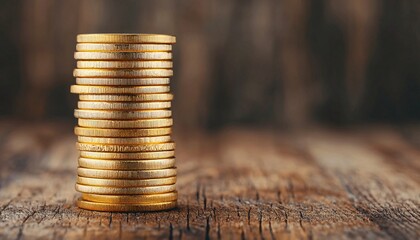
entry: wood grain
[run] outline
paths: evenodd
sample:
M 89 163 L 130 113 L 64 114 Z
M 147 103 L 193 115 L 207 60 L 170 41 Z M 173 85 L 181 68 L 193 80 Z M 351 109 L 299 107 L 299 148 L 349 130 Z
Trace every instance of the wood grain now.
M 408 128 L 373 127 L 342 130 L 314 129 L 297 132 L 260 131 L 243 129 L 233 129 L 211 134 L 187 134 L 176 131 L 178 175 L 179 207 L 173 211 L 153 213 L 104 213 L 81 210 L 74 206 L 75 200 L 78 196 L 74 189 L 77 153 L 74 146 L 75 139 L 70 125 L 57 123 L 29 125 L 22 123 L 2 121 L 0 125 L 0 190 L 0 239 L 7 239 L 166 239 L 283 239 L 317 239 L 321 238 L 348 239 L 418 239 L 420 235 L 420 153 L 419 128 L 415 126 Z

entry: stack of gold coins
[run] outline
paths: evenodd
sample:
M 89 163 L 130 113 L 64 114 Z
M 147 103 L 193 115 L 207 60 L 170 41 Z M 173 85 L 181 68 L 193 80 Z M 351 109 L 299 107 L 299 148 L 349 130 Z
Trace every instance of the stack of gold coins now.
M 116 212 L 168 210 L 177 205 L 176 172 L 174 152 L 175 144 L 171 139 L 172 115 L 170 108 L 173 96 L 170 92 L 169 82 L 172 75 L 172 46 L 175 42 L 175 37 L 166 35 L 146 34 L 82 34 L 77 36 L 77 42 L 75 56 L 77 67 L 74 71 L 77 85 L 71 86 L 71 92 L 79 95 L 78 107 L 75 111 L 75 116 L 78 120 L 78 125 L 75 129 L 75 133 L 78 137 L 77 147 L 80 151 L 76 190 L 83 194 L 76 204 L 81 208 L 91 210 Z

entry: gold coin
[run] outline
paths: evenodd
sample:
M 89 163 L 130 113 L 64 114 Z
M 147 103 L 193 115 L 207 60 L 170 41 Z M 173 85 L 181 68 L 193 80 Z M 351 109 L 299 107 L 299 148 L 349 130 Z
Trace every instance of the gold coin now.
M 173 121 L 172 118 L 164 118 L 160 119 L 153 119 L 131 120 L 120 120 L 122 121 L 114 120 L 108 120 L 86 119 L 78 119 L 78 124 L 83 127 L 100 128 L 113 128 L 117 129 L 126 128 L 151 128 L 168 127 L 173 125 Z
M 124 188 L 120 187 L 115 187 L 95 186 L 91 186 L 79 184 L 76 183 L 76 191 L 78 191 L 84 193 L 103 194 L 120 195 L 124 195 L 147 194 L 155 194 L 162 193 L 171 192 L 176 190 L 176 185 L 174 184 L 170 185 L 139 187 L 128 187 Z
M 162 102 L 152 102 L 130 103 L 119 103 L 101 102 L 79 101 L 78 104 L 78 108 L 80 109 L 105 110 L 134 110 L 155 109 L 168 109 L 172 106 L 170 101 Z
M 120 34 L 81 34 L 77 35 L 77 42 L 82 43 L 161 43 L 172 44 L 176 42 L 176 38 L 174 36 L 158 34 L 127 34 L 124 33 Z
M 128 138 L 112 138 L 98 137 L 94 137 L 78 136 L 78 142 L 85 143 L 106 144 L 115 144 L 124 145 L 124 144 L 131 145 L 136 144 L 157 143 L 163 143 L 171 141 L 171 137 L 169 135 L 167 136 L 146 137 Z
M 173 67 L 173 65 L 171 61 L 77 61 L 77 68 L 84 69 L 121 69 L 119 68 L 128 69 L 169 69 Z
M 91 194 L 83 193 L 81 198 L 87 201 L 103 203 L 126 204 L 135 204 L 154 203 L 167 202 L 176 201 L 178 197 L 177 190 L 172 192 L 146 195 L 109 195 Z
M 137 86 L 158 85 L 169 85 L 170 83 L 170 79 L 168 78 L 76 78 L 76 83 L 80 85 L 84 85 L 111 86 Z
M 168 52 L 75 52 L 73 57 L 77 60 L 171 60 L 172 58 L 172 53 Z
M 140 129 L 107 129 L 93 128 L 75 127 L 74 131 L 76 135 L 80 136 L 103 137 L 138 137 L 159 136 L 168 135 L 172 133 L 172 132 L 171 128 L 162 128 Z
M 154 203 L 134 204 L 119 204 L 103 203 L 86 201 L 82 199 L 77 199 L 77 206 L 83 209 L 95 211 L 116 212 L 144 212 L 161 211 L 173 209 L 177 206 L 177 201 L 165 202 Z
M 80 167 L 98 169 L 121 170 L 143 170 L 160 169 L 171 168 L 175 166 L 175 158 L 162 159 L 134 160 L 109 160 L 97 159 L 83 158 L 79 158 L 78 162 Z
M 97 78 L 104 77 L 169 77 L 173 75 L 173 71 L 170 69 L 76 69 L 72 72 L 74 77 L 99 77 Z
M 92 95 L 88 94 L 84 95 L 79 95 L 79 99 L 85 101 L 96 101 L 115 102 L 126 102 L 124 101 L 132 102 L 136 102 L 157 101 L 169 101 L 173 99 L 173 95 L 169 93 L 164 93 L 166 94 L 151 94 L 129 95 Z
M 107 111 L 91 110 L 87 110 L 75 109 L 74 115 L 76 118 L 99 119 L 145 119 L 164 118 L 168 118 L 172 116 L 171 111 L 169 110 L 148 110 L 126 111 Z
M 168 86 L 135 86 L 127 87 L 129 86 L 124 87 L 104 86 L 90 86 L 72 85 L 70 90 L 72 93 L 79 94 L 142 94 L 161 93 L 165 93 L 170 91 L 170 87 Z
M 115 179 L 145 179 L 160 178 L 164 178 L 176 176 L 177 172 L 176 168 L 161 169 L 147 170 L 115 170 L 95 169 L 91 169 L 78 167 L 77 172 L 79 176 L 86 177 L 94 178 Z
M 156 159 L 171 158 L 175 156 L 175 152 L 173 151 L 148 152 L 126 153 L 101 152 L 85 151 L 80 151 L 80 157 L 86 158 L 101 159 L 115 159 L 130 160 L 137 159 L 135 160 Z
M 85 52 L 83 51 L 90 52 L 96 52 L 94 51 L 103 52 L 152 52 L 159 51 L 157 52 L 167 51 L 171 51 L 172 49 L 172 45 L 168 44 L 124 44 L 112 43 L 108 44 L 104 43 L 101 44 L 97 43 L 80 43 L 76 45 L 76 50 L 78 51 Z
M 100 144 L 78 143 L 77 141 L 76 145 L 77 149 L 83 151 L 106 152 L 117 152 L 121 153 L 126 152 L 157 152 L 161 151 L 174 150 L 175 148 L 175 144 L 174 142 L 162 143 L 144 144 L 138 145 L 106 145 Z
M 176 182 L 176 177 L 161 178 L 151 179 L 132 180 L 124 179 L 111 179 L 91 178 L 78 176 L 77 179 L 77 183 L 83 185 L 94 186 L 115 187 L 119 188 L 132 187 L 137 187 L 158 186 L 175 184 Z

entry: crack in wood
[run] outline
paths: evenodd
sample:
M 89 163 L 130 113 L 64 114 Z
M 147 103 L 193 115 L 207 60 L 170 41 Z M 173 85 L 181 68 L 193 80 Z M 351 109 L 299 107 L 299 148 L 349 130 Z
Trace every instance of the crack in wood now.
M 205 239 L 207 240 L 211 239 L 210 236 L 210 217 L 207 217 L 206 220 L 205 235 Z
M 173 240 L 173 227 L 172 223 L 170 223 L 169 230 L 169 238 L 168 236 L 169 240 Z

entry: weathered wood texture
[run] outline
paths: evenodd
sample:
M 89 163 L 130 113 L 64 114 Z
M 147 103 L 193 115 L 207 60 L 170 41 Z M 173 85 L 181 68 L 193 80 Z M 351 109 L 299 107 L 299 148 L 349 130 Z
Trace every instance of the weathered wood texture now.
M 77 152 L 74 146 L 75 139 L 71 131 L 72 127 L 66 124 L 28 125 L 0 121 L 1 164 L 0 177 L 0 239 L 124 239 L 145 238 L 194 239 L 198 238 L 225 239 L 317 239 L 321 238 L 356 239 L 420 239 L 420 128 L 414 127 L 396 129 L 387 127 L 349 129 L 345 130 L 307 130 L 299 132 L 256 131 L 232 129 L 215 134 L 176 134 L 179 175 L 179 206 L 176 210 L 154 213 L 104 213 L 81 210 L 73 205 L 78 195 L 74 189 Z

